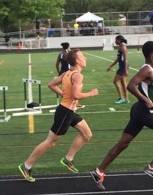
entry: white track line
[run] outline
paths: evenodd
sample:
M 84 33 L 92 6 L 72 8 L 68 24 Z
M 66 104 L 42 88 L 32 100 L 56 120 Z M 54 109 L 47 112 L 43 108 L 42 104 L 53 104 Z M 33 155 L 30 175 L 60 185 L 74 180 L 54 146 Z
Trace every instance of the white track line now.
M 100 56 L 94 55 L 90 53 L 86 52 L 83 52 L 86 54 L 94 57 L 97 58 L 107 61 L 112 62 L 114 61 Z M 135 71 L 137 71 L 139 70 L 131 67 L 128 68 Z
M 95 112 L 89 111 L 90 112 L 86 111 L 82 112 L 84 111 L 79 112 L 81 111 L 77 111 L 77 113 L 82 114 L 100 114 L 111 113 L 115 113 L 113 112 L 118 113 L 129 113 L 130 111 L 131 110 L 117 111 L 113 111 L 107 110 L 109 111 L 93 111 Z M 55 114 L 52 112 L 48 113 L 42 113 L 41 115 L 45 116 L 49 116 Z
M 133 193 L 149 192 L 153 192 L 153 189 L 149 189 L 139 190 L 135 189 L 137 190 L 122 190 L 114 191 L 116 190 L 112 191 L 102 191 L 96 192 L 98 191 L 94 192 L 95 191 L 91 192 L 81 192 L 65 193 L 43 194 L 37 194 L 40 195 L 80 195 L 85 194 L 83 195 L 102 194 L 121 194 L 130 193 L 135 194 Z M 84 178 L 88 178 L 92 176 L 88 175 L 79 175 L 81 176 L 75 175 L 71 175 L 67 176 L 51 176 L 40 178 L 38 176 L 37 180 L 52 180 L 67 179 Z M 128 176 L 126 177 L 130 176 L 147 175 L 144 173 L 122 173 L 118 174 L 109 174 L 105 176 L 108 177 L 113 177 Z M 0 179 L 0 182 L 4 182 L 7 181 L 5 182 L 11 181 L 9 182 L 16 181 L 21 181 L 26 179 L 17 179 L 13 178 L 11 179 Z
M 130 190 L 116 191 L 105 191 L 91 192 L 83 192 L 73 193 L 75 192 L 71 193 L 63 193 L 49 194 L 37 194 L 40 195 L 87 195 L 92 194 L 90 195 L 95 194 L 120 194 L 124 193 L 122 194 L 129 193 L 134 193 L 132 194 L 136 193 L 140 192 L 138 193 L 145 192 L 153 192 L 153 189 L 147 189 L 145 190 Z
M 82 114 L 100 114 L 111 113 L 115 113 L 113 112 L 118 113 L 129 113 L 130 111 L 131 110 L 117 111 L 113 111 L 107 110 L 109 111 L 92 111 L 94 112 L 90 111 L 89 112 L 87 111 L 80 111 L 82 112 L 78 111 L 77 112 L 77 113 Z M 52 112 L 48 113 L 42 113 L 41 115 L 45 116 L 49 116 L 55 114 Z
M 24 107 L 22 108 L 14 108 L 6 109 L 7 112 L 12 112 L 15 111 L 13 112 L 20 111 L 29 110 Z M 46 109 L 53 108 L 57 107 L 57 105 L 48 105 L 44 106 L 41 106 L 41 110 L 42 109 Z M 40 110 L 40 107 L 34 107 L 34 109 L 38 110 L 39 108 Z M 0 112 L 4 112 L 4 109 L 0 109 Z
M 112 111 L 108 110 L 109 111 L 97 111 L 91 112 L 93 111 L 87 112 L 78 112 L 81 114 L 95 114 L 108 113 L 112 113 Z M 125 110 L 123 111 L 115 111 L 113 112 L 119 113 L 126 113 L 130 111 L 131 110 Z
M 84 53 L 93 57 L 101 59 L 106 61 L 113 62 L 112 60 L 99 56 L 91 54 L 92 53 L 85 52 Z
M 88 175 L 71 175 L 65 176 L 59 175 L 61 176 L 51 176 L 37 177 L 37 180 L 53 180 L 57 179 L 55 180 L 64 179 L 69 179 L 84 178 L 88 178 L 92 176 Z M 107 174 L 106 177 L 117 177 L 126 176 L 124 177 L 129 176 L 138 176 L 142 175 L 140 176 L 146 175 L 146 174 L 142 172 L 143 173 L 121 173 Z M 12 178 L 6 178 L 4 179 L 0 179 L 0 182 L 4 182 L 8 181 L 6 182 L 11 181 L 9 182 L 16 181 L 21 181 L 26 179 Z

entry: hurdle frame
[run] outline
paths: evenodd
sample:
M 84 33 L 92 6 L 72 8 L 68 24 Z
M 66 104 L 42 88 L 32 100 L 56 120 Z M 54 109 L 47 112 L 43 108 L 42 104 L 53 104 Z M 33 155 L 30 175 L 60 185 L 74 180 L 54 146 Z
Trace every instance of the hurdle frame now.
M 0 122 L 8 122 L 11 117 L 10 115 L 7 115 L 6 102 L 6 91 L 8 90 L 8 86 L 0 86 L 0 91 L 4 92 L 3 93 L 3 110 L 4 114 L 3 118 L 0 118 Z
M 24 89 L 24 108 L 25 112 L 21 112 L 13 113 L 13 116 L 22 116 L 29 115 L 34 114 L 32 115 L 37 115 L 42 113 L 41 104 L 41 81 L 39 80 L 27 79 L 23 78 L 22 80 Z M 38 86 L 38 90 L 39 106 L 39 111 L 37 107 L 32 108 L 28 108 L 27 105 L 28 101 L 27 100 L 27 85 L 28 83 L 35 84 L 39 85 Z
M 27 83 L 38 84 L 38 93 L 39 93 L 38 97 L 39 101 L 39 107 L 41 111 L 41 81 L 39 80 L 25 79 L 22 80 L 24 84 L 24 97 L 25 105 L 25 109 L 29 109 L 27 107 L 27 102 L 28 104 L 27 99 L 27 86 L 26 88 L 27 84 Z
M 23 79 L 25 82 L 28 82 L 29 85 L 28 86 L 28 98 L 29 102 L 27 102 L 27 90 L 25 95 L 24 93 L 24 105 L 23 107 L 7 108 L 5 111 L 10 112 L 11 112 L 11 116 L 21 116 L 35 114 L 40 114 L 42 113 L 42 109 L 52 109 L 56 108 L 59 103 L 59 101 L 57 98 L 57 104 L 53 105 L 41 105 L 41 81 L 39 80 L 32 80 L 32 68 L 31 55 L 29 52 L 28 59 L 28 79 Z M 34 107 L 31 109 L 27 107 L 27 103 L 31 103 L 33 102 L 32 93 L 32 84 L 34 84 L 34 83 L 38 84 L 39 88 L 39 105 L 38 107 Z M 4 113 L 4 109 L 0 109 L 0 113 Z M 27 86 L 24 86 L 25 89 Z M 26 85 L 26 84 L 27 83 L 23 84 Z M 53 111 L 55 111 L 54 109 Z M 27 112 L 24 112 L 25 111 Z

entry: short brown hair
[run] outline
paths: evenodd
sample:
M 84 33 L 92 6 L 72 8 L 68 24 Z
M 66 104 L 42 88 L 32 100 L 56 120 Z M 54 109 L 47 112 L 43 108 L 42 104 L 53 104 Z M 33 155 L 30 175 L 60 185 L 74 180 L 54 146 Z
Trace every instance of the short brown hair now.
M 78 51 L 79 53 L 80 49 L 74 49 L 70 51 L 67 55 L 67 61 L 71 66 L 75 66 L 76 62 L 77 53 Z

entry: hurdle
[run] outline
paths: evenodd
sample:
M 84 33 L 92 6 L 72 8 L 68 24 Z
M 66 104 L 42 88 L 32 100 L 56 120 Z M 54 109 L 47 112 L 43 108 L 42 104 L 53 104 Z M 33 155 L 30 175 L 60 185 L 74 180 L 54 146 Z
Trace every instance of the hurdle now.
M 7 115 L 6 104 L 6 92 L 8 89 L 8 87 L 6 86 L 0 86 L 0 91 L 4 92 L 3 93 L 3 111 L 4 115 L 3 118 L 0 118 L 0 122 L 8 122 L 11 117 L 10 115 Z
M 57 98 L 57 104 L 53 105 L 41 105 L 41 81 L 39 80 L 32 80 L 32 68 L 31 55 L 29 52 L 28 59 L 28 79 L 24 79 L 22 80 L 24 85 L 24 105 L 23 107 L 11 108 L 7 108 L 6 111 L 12 113 L 12 116 L 20 116 L 36 114 L 40 114 L 42 113 L 42 109 L 52 109 L 56 108 L 59 103 L 59 101 Z M 36 106 L 35 102 L 33 102 L 32 85 L 33 84 L 37 84 L 39 89 L 39 104 Z M 28 101 L 27 98 L 27 83 L 28 85 Z M 0 109 L 0 113 L 2 113 L 5 111 L 2 109 Z M 31 104 L 31 109 L 26 105 Z M 55 111 L 54 109 L 53 111 Z
M 38 96 L 39 100 L 39 103 L 38 104 L 41 111 L 41 81 L 39 80 L 23 79 L 24 87 L 24 97 L 25 105 L 25 109 L 27 109 L 27 104 L 28 106 L 27 101 L 27 86 L 26 88 L 27 84 L 27 83 L 38 84 L 38 88 L 39 98 Z
M 18 116 L 33 115 L 41 114 L 42 113 L 41 104 L 41 81 L 39 80 L 26 79 L 22 79 L 23 83 L 24 91 L 24 108 L 25 112 L 20 112 L 14 113 L 11 115 L 15 116 Z M 30 108 L 28 108 L 27 104 L 28 106 L 27 90 L 27 86 L 29 83 L 32 84 L 37 84 L 38 86 L 38 97 L 39 101 L 38 106 L 35 106 L 36 103 L 32 102 L 29 104 L 34 105 Z

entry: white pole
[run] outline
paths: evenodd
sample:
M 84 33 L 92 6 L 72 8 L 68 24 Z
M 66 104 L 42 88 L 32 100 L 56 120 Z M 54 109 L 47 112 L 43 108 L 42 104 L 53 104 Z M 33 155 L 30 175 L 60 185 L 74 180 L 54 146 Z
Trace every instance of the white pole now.
M 28 102 L 29 100 L 28 104 L 29 103 L 33 102 L 32 87 L 32 82 L 28 82 Z M 28 75 L 29 73 L 28 77 L 29 75 L 29 80 L 32 80 L 32 68 L 31 59 L 31 55 L 29 52 L 29 56 L 28 67 L 29 72 Z
M 31 112 L 29 116 L 28 115 L 29 127 L 29 133 L 34 133 L 34 116 Z M 28 97 L 29 103 L 32 103 L 33 102 L 32 89 L 32 83 L 33 82 L 28 82 Z M 31 80 L 32 81 L 32 66 L 31 59 L 31 55 L 29 52 L 29 60 L 28 64 L 29 70 L 29 81 Z

